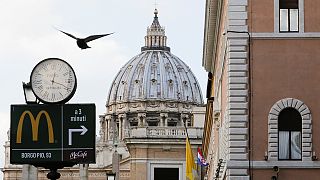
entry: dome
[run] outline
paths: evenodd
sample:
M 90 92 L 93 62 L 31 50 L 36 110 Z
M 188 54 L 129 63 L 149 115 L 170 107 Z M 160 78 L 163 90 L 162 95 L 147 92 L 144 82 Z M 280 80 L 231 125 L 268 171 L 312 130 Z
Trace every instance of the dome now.
M 193 105 L 203 105 L 201 90 L 196 78 L 189 67 L 181 60 L 170 52 L 170 48 L 166 46 L 167 36 L 166 38 L 164 28 L 160 26 L 157 15 L 159 11 L 155 10 L 155 15 L 151 26 L 147 30 L 147 34 L 145 37 L 145 46 L 141 48 L 141 53 L 134 57 L 122 67 L 116 76 L 111 86 L 106 106 L 110 108 L 113 105 L 138 102 L 150 102 L 154 101 L 161 102 L 175 102 Z

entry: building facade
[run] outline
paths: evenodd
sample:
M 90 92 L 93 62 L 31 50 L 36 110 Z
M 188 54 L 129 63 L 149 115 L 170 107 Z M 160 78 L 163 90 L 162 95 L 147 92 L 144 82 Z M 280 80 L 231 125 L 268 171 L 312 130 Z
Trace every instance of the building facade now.
M 207 100 L 207 108 L 203 143 L 204 153 L 210 164 L 206 172 L 206 178 L 210 179 L 292 179 L 316 179 L 320 166 L 318 158 L 320 152 L 319 133 L 320 122 L 317 118 L 320 116 L 318 91 L 320 87 L 316 82 L 320 75 L 318 68 L 320 64 L 320 51 L 318 47 L 320 43 L 319 11 L 315 10 L 320 6 L 319 1 L 293 0 L 207 0 L 206 5 L 205 36 L 204 41 L 203 66 L 209 74 Z
M 126 63 L 119 71 L 111 85 L 106 104 L 106 113 L 99 116 L 100 127 L 99 136 L 96 142 L 96 164 L 84 165 L 79 165 L 61 170 L 62 179 L 106 179 L 106 173 L 117 173 L 116 180 L 158 180 L 163 179 L 186 180 L 185 173 L 186 164 L 185 159 L 186 135 L 186 126 L 195 157 L 196 149 L 201 146 L 205 113 L 205 109 L 199 84 L 195 76 L 187 65 L 176 56 L 171 53 L 168 46 L 164 28 L 159 23 L 157 10 L 155 8 L 153 22 L 147 29 L 147 34 L 145 38 L 145 46 L 141 47 L 141 52 Z M 22 166 L 11 165 L 9 159 L 9 151 L 10 145 L 7 141 L 6 148 L 6 162 L 3 170 L 5 179 L 22 178 L 21 172 Z M 44 179 L 47 171 L 42 169 L 35 169 L 38 179 Z

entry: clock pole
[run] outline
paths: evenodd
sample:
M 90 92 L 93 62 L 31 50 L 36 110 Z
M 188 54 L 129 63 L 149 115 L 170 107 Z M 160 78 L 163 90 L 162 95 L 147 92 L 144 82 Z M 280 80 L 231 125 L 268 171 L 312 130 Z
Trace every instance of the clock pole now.
M 47 174 L 47 178 L 53 180 L 59 179 L 61 175 L 59 175 L 61 174 L 57 172 L 57 169 L 53 168 L 49 170 L 51 171 Z
M 32 70 L 29 83 L 22 83 L 23 87 L 26 104 L 11 104 L 10 147 L 10 164 L 23 164 L 22 179 L 38 179 L 38 169 L 32 166 L 43 168 L 49 170 L 46 177 L 52 180 L 60 179 L 61 175 L 57 170 L 67 167 L 71 167 L 77 164 L 83 164 L 80 168 L 80 179 L 88 179 L 88 163 L 96 163 L 96 155 L 95 140 L 96 136 L 95 127 L 96 109 L 95 104 L 91 103 L 79 104 L 66 104 L 73 96 L 77 87 L 77 82 L 75 73 L 73 69 L 66 61 L 56 58 L 49 58 L 39 62 Z

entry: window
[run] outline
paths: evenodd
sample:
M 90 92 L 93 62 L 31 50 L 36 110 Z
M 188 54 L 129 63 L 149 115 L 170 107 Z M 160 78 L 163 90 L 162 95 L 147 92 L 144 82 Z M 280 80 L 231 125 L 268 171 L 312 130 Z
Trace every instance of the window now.
M 172 126 L 177 126 L 177 121 L 168 121 L 167 124 L 167 126 L 174 127 Z
M 299 0 L 279 0 L 279 10 L 280 10 L 279 14 L 280 14 L 279 18 L 280 18 L 279 22 L 280 32 L 298 32 L 299 30 Z
M 279 139 L 278 142 L 279 152 L 278 156 L 279 160 L 289 160 L 287 159 L 296 160 L 301 160 L 302 156 L 301 146 L 302 142 L 302 136 L 301 138 L 302 128 L 302 119 L 301 115 L 296 109 L 292 108 L 284 108 L 280 113 L 278 117 L 278 135 Z
M 183 169 L 184 171 L 184 161 L 173 161 L 168 159 L 168 161 L 164 160 L 150 160 L 152 161 L 147 163 L 147 168 L 149 172 L 147 173 L 148 175 L 147 179 L 150 180 L 181 180 L 185 179 L 184 176 L 185 175 Z
M 154 180 L 164 180 L 162 179 L 171 180 L 177 180 L 181 179 L 179 177 L 179 168 L 154 168 Z
M 152 119 L 147 121 L 149 127 L 150 126 L 158 126 L 159 121 L 157 119 L 153 120 Z
M 138 121 L 130 121 L 130 126 L 133 127 L 138 126 Z
M 302 161 L 296 163 L 300 163 L 308 161 L 312 161 L 312 144 L 312 117 L 310 109 L 308 108 L 306 104 L 298 99 L 290 98 L 285 98 L 278 101 L 274 104 L 270 110 L 268 117 L 268 157 L 267 161 L 297 160 Z M 290 166 L 291 162 L 286 163 Z

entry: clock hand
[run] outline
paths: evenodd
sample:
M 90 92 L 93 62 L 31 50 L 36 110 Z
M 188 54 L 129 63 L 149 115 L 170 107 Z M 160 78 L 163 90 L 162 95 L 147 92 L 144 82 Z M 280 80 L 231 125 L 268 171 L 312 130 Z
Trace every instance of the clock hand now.
M 69 88 L 63 84 L 53 81 L 51 82 L 62 86 L 66 88 L 68 90 L 69 89 L 71 88 Z
M 51 81 L 53 86 L 55 75 L 55 74 L 54 72 L 53 79 Z

